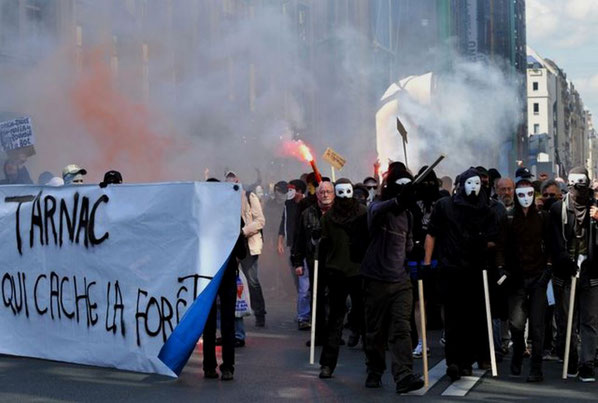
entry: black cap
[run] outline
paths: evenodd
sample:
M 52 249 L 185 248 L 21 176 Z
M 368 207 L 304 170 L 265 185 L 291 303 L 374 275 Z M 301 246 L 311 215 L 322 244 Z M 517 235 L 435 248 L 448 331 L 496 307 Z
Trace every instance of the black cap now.
M 289 182 L 289 186 L 290 185 L 294 186 L 294 188 L 302 193 L 305 193 L 307 189 L 306 183 L 299 179 L 294 179 Z
M 120 172 L 113 170 L 109 170 L 111 171 L 106 172 L 104 176 L 104 180 L 98 185 L 102 188 L 104 188 L 109 184 L 121 184 L 123 181 L 122 176 Z
M 531 172 L 527 167 L 521 167 L 516 170 L 515 175 L 515 185 L 519 182 L 524 180 L 529 182 L 531 183 L 534 176 Z

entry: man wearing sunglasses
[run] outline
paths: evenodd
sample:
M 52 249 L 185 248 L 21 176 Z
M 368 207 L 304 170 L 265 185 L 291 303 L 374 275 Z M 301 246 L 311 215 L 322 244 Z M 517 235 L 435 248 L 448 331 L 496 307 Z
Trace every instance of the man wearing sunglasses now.
M 554 203 L 550 210 L 553 261 L 555 270 L 553 279 L 555 299 L 555 315 L 559 332 L 557 336 L 557 352 L 562 359 L 564 355 L 565 345 L 565 333 L 571 288 L 571 280 L 574 275 L 579 278 L 577 288 L 573 323 L 579 323 L 579 331 L 581 338 L 580 356 L 578 356 L 578 342 L 575 328 L 571 338 L 568 372 L 568 376 L 573 377 L 577 375 L 582 382 L 595 382 L 594 359 L 598 338 L 598 264 L 595 253 L 598 212 L 593 195 L 587 170 L 583 167 L 576 167 L 569 172 L 567 197 Z
M 529 318 L 529 332 L 532 342 L 531 366 L 527 382 L 541 382 L 543 378 L 542 369 L 544 334 L 544 319 L 547 302 L 546 291 L 550 276 L 548 267 L 549 233 L 548 213 L 537 208 L 534 202 L 535 194 L 530 175 L 516 176 L 515 185 L 515 202 L 512 218 L 509 222 L 497 249 L 497 263 L 500 277 L 498 283 L 507 290 L 508 298 L 510 330 L 513 343 L 513 354 L 510 368 L 512 376 L 520 376 L 526 344 L 524 334 L 526 322 Z

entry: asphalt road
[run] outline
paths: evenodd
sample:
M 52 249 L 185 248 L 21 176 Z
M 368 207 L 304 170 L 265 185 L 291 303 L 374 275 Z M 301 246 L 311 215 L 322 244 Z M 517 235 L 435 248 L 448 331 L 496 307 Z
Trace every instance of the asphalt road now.
M 338 402 L 351 401 L 371 402 L 394 401 L 400 397 L 395 393 L 392 378 L 388 373 L 383 376 L 383 388 L 374 390 L 364 388 L 365 375 L 364 355 L 360 348 L 341 348 L 339 364 L 331 380 L 318 379 L 319 368 L 308 364 L 309 350 L 305 345 L 310 332 L 299 332 L 293 320 L 293 303 L 280 292 L 266 292 L 268 306 L 267 329 L 255 329 L 252 318 L 248 318 L 246 325 L 248 332 L 247 346 L 237 350 L 235 379 L 230 382 L 203 378 L 200 349 L 196 350 L 179 379 L 48 361 L 0 355 L 0 401 L 71 401 L 76 402 L 159 401 L 253 402 L 290 401 Z M 526 400 L 563 402 L 598 401 L 598 384 L 583 384 L 576 380 L 561 381 L 560 376 L 561 365 L 554 361 L 545 363 L 545 382 L 541 384 L 527 384 L 524 377 L 511 379 L 508 374 L 508 359 L 499 365 L 499 377 L 491 378 L 487 372 L 479 379 L 464 381 L 461 389 L 453 387 L 444 375 L 442 350 L 438 332 L 430 332 L 429 336 L 432 349 L 430 366 L 432 375 L 439 375 L 440 379 L 422 396 L 400 396 L 401 401 L 444 401 L 459 400 L 482 401 L 513 401 Z M 421 371 L 421 360 L 415 360 L 416 371 Z M 457 392 L 465 397 L 450 397 L 445 394 Z M 526 360 L 523 373 L 528 373 Z

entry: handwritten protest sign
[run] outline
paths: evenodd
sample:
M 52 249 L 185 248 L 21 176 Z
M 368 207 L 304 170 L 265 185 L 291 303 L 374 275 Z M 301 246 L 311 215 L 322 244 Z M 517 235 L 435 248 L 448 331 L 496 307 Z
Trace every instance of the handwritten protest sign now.
M 189 353 L 195 345 L 213 301 L 213 295 L 227 259 L 239 235 L 241 197 L 238 184 L 165 183 L 157 184 L 111 186 L 102 189 L 97 186 L 40 187 L 36 186 L 0 186 L 0 290 L 2 301 L 0 309 L 0 353 L 109 367 L 174 376 L 180 372 L 165 360 L 158 357 L 170 336 L 180 330 L 189 316 L 192 323 L 186 327 L 198 333 L 187 337 L 192 345 L 180 346 L 178 342 L 168 353 L 181 349 Z M 189 315 L 196 305 L 194 299 L 202 302 L 193 315 Z M 209 300 L 201 297 L 212 290 Z M 189 356 L 178 359 L 184 364 Z
M 27 117 L 0 122 L 0 141 L 3 149 L 7 154 L 18 150 L 23 152 L 29 156 L 35 154 L 33 147 L 35 141 L 31 121 L 32 120 Z
M 346 163 L 346 159 L 345 159 L 333 150 L 331 148 L 327 148 L 323 156 L 323 159 L 327 162 L 333 167 L 339 170 L 340 172 Z

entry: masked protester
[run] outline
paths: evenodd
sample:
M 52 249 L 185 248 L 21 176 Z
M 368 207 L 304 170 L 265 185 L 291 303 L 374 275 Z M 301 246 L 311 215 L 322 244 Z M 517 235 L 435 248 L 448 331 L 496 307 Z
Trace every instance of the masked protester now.
M 337 364 L 345 315 L 347 310 L 346 301 L 351 289 L 359 288 L 361 279 L 359 275 L 360 261 L 356 261 L 352 250 L 362 248 L 362 245 L 354 245 L 354 239 L 358 239 L 355 233 L 358 219 L 365 219 L 366 208 L 353 198 L 353 186 L 349 180 L 342 178 L 335 183 L 335 201 L 331 209 L 322 219 L 322 237 L 320 247 L 320 260 L 329 290 L 329 310 L 328 327 L 320 359 L 321 370 L 319 376 L 321 378 L 330 378 Z M 352 309 L 358 310 L 354 313 L 359 317 L 364 314 L 357 312 L 361 308 L 359 299 L 352 301 Z
M 365 313 L 366 321 L 366 341 L 365 346 L 367 372 L 366 387 L 377 388 L 381 386 L 381 377 L 386 368 L 385 350 L 387 346 L 391 356 L 391 368 L 397 392 L 403 393 L 423 387 L 423 382 L 420 377 L 412 372 L 412 352 L 410 316 L 413 301 L 412 286 L 409 275 L 404 266 L 407 253 L 413 247 L 412 230 L 412 218 L 408 207 L 413 205 L 415 198 L 411 174 L 402 166 L 391 164 L 383 185 L 380 199 L 373 200 L 368 209 L 368 224 L 371 236 L 371 240 L 361 267 L 361 272 L 364 278 Z
M 354 198 L 361 204 L 365 206 L 369 205 L 368 204 L 369 192 L 367 188 L 364 184 L 359 183 L 354 185 Z
M 541 187 L 541 191 L 543 202 L 543 209 L 546 211 L 550 211 L 550 209 L 555 202 L 562 199 L 562 193 L 559 184 L 553 179 L 548 179 L 542 183 Z
M 407 255 L 407 263 L 411 277 L 413 288 L 413 300 L 414 300 L 411 319 L 412 325 L 412 339 L 414 346 L 413 354 L 414 358 L 422 358 L 422 342 L 418 335 L 421 333 L 421 327 L 418 300 L 419 296 L 417 290 L 416 283 L 418 276 L 425 282 L 426 289 L 430 291 L 434 290 L 434 278 L 427 273 L 423 273 L 420 266 L 423 262 L 424 256 L 424 246 L 428 225 L 433 208 L 437 200 L 441 198 L 436 172 L 432 171 L 415 189 L 415 202 L 408 208 L 413 218 L 413 238 L 414 244 L 413 248 Z M 425 294 L 428 301 L 435 295 L 431 292 Z M 421 175 L 428 166 L 423 166 L 417 175 Z M 428 311 L 432 311 L 432 307 L 426 300 L 426 306 Z
M 62 173 L 62 177 L 65 185 L 80 185 L 84 183 L 84 177 L 87 173 L 86 169 L 81 168 L 75 164 L 69 164 L 63 169 Z
M 510 220 L 498 248 L 497 259 L 500 286 L 505 289 L 508 295 L 509 317 L 513 351 L 510 369 L 513 376 L 520 376 L 526 345 L 524 334 L 527 319 L 529 322 L 529 336 L 532 342 L 531 366 L 527 382 L 539 382 L 543 380 L 542 365 L 544 341 L 544 322 L 547 303 L 546 291 L 551 275 L 551 269 L 548 265 L 549 245 L 549 218 L 547 212 L 537 209 L 534 201 L 535 193 L 530 179 L 518 177 L 515 192 L 516 198 L 513 216 Z
M 440 281 L 444 298 L 445 326 L 445 353 L 447 365 L 447 375 L 453 380 L 472 373 L 472 365 L 475 360 L 489 360 L 489 352 L 483 289 L 482 271 L 487 263 L 488 244 L 496 241 L 498 229 L 496 214 L 490 208 L 481 190 L 482 183 L 478 170 L 471 168 L 459 175 L 459 184 L 456 194 L 450 198 L 443 198 L 436 203 L 428 225 L 428 234 L 426 238 L 424 265 L 430 265 L 433 253 L 437 252 Z
M 118 171 L 112 170 L 105 172 L 104 178 L 102 182 L 98 185 L 102 188 L 106 188 L 108 185 L 113 184 L 121 184 L 123 183 L 123 179 L 121 173 Z
M 278 236 L 278 252 L 281 256 L 285 254 L 287 248 L 290 250 L 293 244 L 296 223 L 299 222 L 297 216 L 299 204 L 304 197 L 306 190 L 306 186 L 304 182 L 298 179 L 289 181 L 287 199 L 285 203 L 280 222 Z M 311 310 L 310 306 L 309 283 L 309 275 L 303 275 L 298 276 L 295 271 L 295 267 L 289 259 L 291 272 L 297 293 L 297 316 L 298 330 L 306 330 L 310 329 L 310 317 Z
M 304 276 L 306 266 L 309 278 L 310 288 L 313 291 L 314 275 L 314 263 L 316 256 L 316 249 L 321 237 L 321 218 L 331 210 L 335 199 L 334 187 L 332 183 L 328 181 L 324 181 L 318 186 L 316 191 L 317 203 L 310 206 L 300 214 L 299 220 L 295 228 L 295 232 L 291 254 L 291 261 L 295 269 L 296 276 Z M 326 284 L 320 270 L 318 276 L 318 283 L 316 313 L 316 326 L 315 345 L 322 345 L 327 332 L 326 303 Z M 308 340 L 307 345 L 311 342 Z
M 373 201 L 376 196 L 378 189 L 379 185 L 378 180 L 373 177 L 366 177 L 363 182 L 364 186 L 366 187 L 368 192 L 367 203 L 368 205 Z
M 553 280 L 555 299 L 555 316 L 559 331 L 557 335 L 557 353 L 562 359 L 565 348 L 565 333 L 571 287 L 571 277 L 579 273 L 574 315 L 574 323 L 579 323 L 581 342 L 580 356 L 578 356 L 578 343 L 576 333 L 572 334 L 568 370 L 569 377 L 577 374 L 582 382 L 595 382 L 594 364 L 598 335 L 598 264 L 595 252 L 598 212 L 594 201 L 587 170 L 582 167 L 576 167 L 569 172 L 568 181 L 569 192 L 565 198 L 554 203 L 550 209 L 554 276 Z

